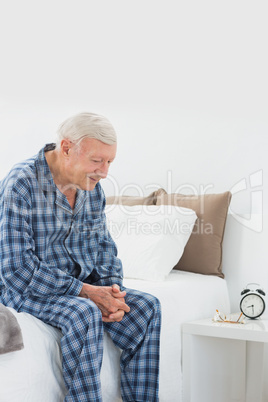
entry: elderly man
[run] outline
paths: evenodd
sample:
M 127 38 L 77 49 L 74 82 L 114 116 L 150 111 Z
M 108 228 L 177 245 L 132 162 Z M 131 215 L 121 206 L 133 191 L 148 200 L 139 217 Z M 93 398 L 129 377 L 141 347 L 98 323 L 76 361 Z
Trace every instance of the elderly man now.
M 65 121 L 59 128 L 57 144 L 46 145 L 37 155 L 15 166 L 0 184 L 0 244 L 1 302 L 20 311 L 29 313 L 62 330 L 62 368 L 67 391 L 65 401 L 102 401 L 100 371 L 102 362 L 103 330 L 108 332 L 116 346 L 122 349 L 121 362 L 121 392 L 123 401 L 158 401 L 159 351 L 160 323 L 161 317 L 159 301 L 151 295 L 124 288 L 122 284 L 122 265 L 117 255 L 116 246 L 107 229 L 104 210 L 105 206 L 105 197 L 99 181 L 107 176 L 108 170 L 116 155 L 116 134 L 110 122 L 102 116 L 88 113 L 81 113 Z

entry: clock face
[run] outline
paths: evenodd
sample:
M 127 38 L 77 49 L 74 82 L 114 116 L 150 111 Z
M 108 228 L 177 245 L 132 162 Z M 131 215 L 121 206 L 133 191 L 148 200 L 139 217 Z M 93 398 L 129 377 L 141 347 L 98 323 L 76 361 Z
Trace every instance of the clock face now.
M 263 311 L 264 313 L 265 305 L 264 301 L 259 295 L 255 294 L 246 294 L 242 299 L 240 304 L 240 308 L 242 312 L 246 317 L 251 318 L 256 318 L 262 315 Z

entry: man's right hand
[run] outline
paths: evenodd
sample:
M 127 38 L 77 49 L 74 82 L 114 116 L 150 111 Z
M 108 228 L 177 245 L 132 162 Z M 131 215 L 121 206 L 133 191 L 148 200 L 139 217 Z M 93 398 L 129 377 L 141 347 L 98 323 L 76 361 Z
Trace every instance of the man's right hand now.
M 83 284 L 82 290 L 79 295 L 80 297 L 87 298 L 93 301 L 98 307 L 102 313 L 102 318 L 104 322 L 118 322 L 122 320 L 125 313 L 129 312 L 130 310 L 129 306 L 125 302 L 124 298 L 126 294 L 126 291 L 121 291 L 118 285 L 106 286 L 95 286 L 88 284 Z

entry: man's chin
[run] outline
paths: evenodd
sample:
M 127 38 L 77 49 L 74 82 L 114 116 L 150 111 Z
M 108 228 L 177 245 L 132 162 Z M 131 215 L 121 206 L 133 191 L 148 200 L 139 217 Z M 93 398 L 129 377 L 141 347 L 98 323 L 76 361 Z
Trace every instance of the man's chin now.
M 82 190 L 90 191 L 94 190 L 94 189 L 96 186 L 98 182 L 98 180 L 89 179 L 85 186 L 86 187 Z

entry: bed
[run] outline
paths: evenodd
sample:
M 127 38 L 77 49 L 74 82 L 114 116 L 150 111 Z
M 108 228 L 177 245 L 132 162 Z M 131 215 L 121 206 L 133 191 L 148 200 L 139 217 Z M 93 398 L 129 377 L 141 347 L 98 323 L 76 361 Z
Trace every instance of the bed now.
M 124 286 L 151 293 L 160 299 L 162 310 L 162 320 L 160 362 L 160 402 L 180 402 L 182 398 L 181 339 L 181 324 L 189 320 L 213 317 L 216 309 L 229 313 L 230 307 L 228 290 L 222 269 L 222 245 L 229 202 L 231 197 L 230 193 L 185 196 L 180 194 L 168 194 L 163 190 L 146 197 L 108 197 L 106 211 L 109 229 L 118 245 L 118 251 L 124 267 Z M 19 313 L 8 307 L 8 311 L 16 320 L 21 338 L 17 339 L 18 349 L 2 351 L 0 358 L 0 375 L 1 381 L 0 402 L 63 402 L 66 391 L 61 371 L 60 331 L 25 313 Z M 104 339 L 104 354 L 101 375 L 103 402 L 120 402 L 120 370 L 119 366 L 120 352 L 113 344 L 106 333 Z

